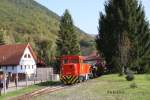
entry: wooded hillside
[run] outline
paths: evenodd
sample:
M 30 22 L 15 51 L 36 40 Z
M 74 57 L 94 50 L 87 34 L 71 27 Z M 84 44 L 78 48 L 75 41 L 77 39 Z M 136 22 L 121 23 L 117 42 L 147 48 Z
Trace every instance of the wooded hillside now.
M 40 51 L 41 53 L 42 54 L 41 47 L 47 48 L 46 51 L 51 51 L 47 53 L 49 56 L 55 54 L 55 50 L 56 46 L 55 41 L 57 37 L 57 34 L 59 30 L 60 17 L 58 15 L 39 4 L 36 1 L 32 0 L 1 0 L 0 5 L 0 32 L 3 34 L 4 42 L 8 44 L 19 43 L 25 43 L 30 42 L 33 47 L 36 51 Z M 79 40 L 80 40 L 81 47 L 87 49 L 88 51 L 82 54 L 84 54 L 85 55 L 91 51 L 92 51 L 91 47 L 91 43 L 93 43 L 94 39 L 95 38 L 91 36 L 76 27 L 76 34 L 78 34 L 80 38 Z M 48 47 L 41 46 L 43 43 Z

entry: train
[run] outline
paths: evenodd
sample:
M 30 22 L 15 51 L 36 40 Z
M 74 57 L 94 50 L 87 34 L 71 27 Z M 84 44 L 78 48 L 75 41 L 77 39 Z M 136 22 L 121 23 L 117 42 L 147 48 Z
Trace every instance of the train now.
M 62 83 L 67 84 L 73 84 L 83 82 L 87 80 L 98 76 L 97 68 L 98 70 L 99 68 L 91 65 L 92 64 L 85 63 L 85 58 L 83 56 L 73 55 L 65 55 L 61 57 L 60 72 L 60 79 Z M 101 66 L 100 69 L 105 69 L 102 67 Z

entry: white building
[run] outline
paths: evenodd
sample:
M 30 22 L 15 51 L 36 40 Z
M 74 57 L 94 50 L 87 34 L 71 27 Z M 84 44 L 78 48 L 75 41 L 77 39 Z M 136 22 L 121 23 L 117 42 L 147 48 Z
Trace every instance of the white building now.
M 31 44 L 15 44 L 13 45 L 1 45 L 0 48 L 0 69 L 1 69 L 10 76 L 11 80 L 12 78 L 12 81 L 17 74 L 19 78 L 19 80 L 24 79 L 27 74 L 29 77 L 34 74 L 36 74 L 36 58 L 35 54 L 32 49 L 30 45 Z

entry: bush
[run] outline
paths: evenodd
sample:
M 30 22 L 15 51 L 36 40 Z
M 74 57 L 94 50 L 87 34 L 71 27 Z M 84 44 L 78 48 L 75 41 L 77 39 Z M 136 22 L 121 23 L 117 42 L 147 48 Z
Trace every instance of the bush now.
M 127 76 L 125 77 L 127 81 L 131 81 L 134 80 L 134 73 L 130 70 L 127 71 Z
M 135 82 L 130 84 L 130 88 L 137 88 L 137 84 Z

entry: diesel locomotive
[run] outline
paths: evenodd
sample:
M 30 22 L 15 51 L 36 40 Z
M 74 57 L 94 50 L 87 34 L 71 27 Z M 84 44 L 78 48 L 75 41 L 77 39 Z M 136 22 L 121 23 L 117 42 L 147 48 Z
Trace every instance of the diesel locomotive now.
M 92 71 L 91 66 L 90 64 L 84 63 L 84 58 L 83 56 L 71 55 L 64 55 L 66 56 L 62 56 L 61 59 L 61 64 L 60 73 L 60 77 L 61 81 L 65 84 L 72 84 L 84 81 L 89 79 L 90 76 Z

